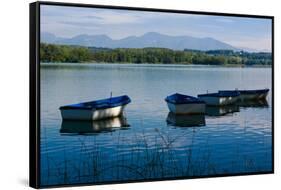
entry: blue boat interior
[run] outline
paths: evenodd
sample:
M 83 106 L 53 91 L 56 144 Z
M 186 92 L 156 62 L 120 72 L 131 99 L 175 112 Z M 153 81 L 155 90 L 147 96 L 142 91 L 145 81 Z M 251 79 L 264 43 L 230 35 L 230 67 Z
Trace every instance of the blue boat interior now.
M 204 101 L 202 101 L 195 97 L 190 96 L 177 93 L 166 97 L 165 101 L 170 103 L 177 104 L 181 104 L 196 103 L 204 103 Z
M 86 102 L 75 104 L 68 105 L 60 107 L 60 109 L 84 109 L 88 110 L 95 109 L 103 109 L 115 107 L 125 105 L 131 102 L 131 99 L 126 95 L 123 96 L 113 97 L 106 99 L 98 100 L 94 101 Z

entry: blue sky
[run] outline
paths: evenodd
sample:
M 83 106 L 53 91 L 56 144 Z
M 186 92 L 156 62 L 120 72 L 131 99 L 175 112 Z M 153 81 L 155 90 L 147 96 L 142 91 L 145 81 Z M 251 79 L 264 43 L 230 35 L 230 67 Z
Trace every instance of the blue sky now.
M 246 18 L 240 17 L 233 17 L 202 15 L 150 12 L 122 10 L 104 9 L 89 8 L 73 7 L 57 6 L 41 5 L 41 32 L 47 32 L 52 33 L 59 37 L 71 37 L 82 34 L 94 35 L 99 34 L 105 34 L 114 39 L 118 39 L 130 36 L 139 36 L 149 32 L 156 32 L 173 36 L 186 35 L 196 37 L 211 37 L 230 44 L 237 47 L 244 47 L 259 50 L 264 50 L 271 51 L 271 19 Z

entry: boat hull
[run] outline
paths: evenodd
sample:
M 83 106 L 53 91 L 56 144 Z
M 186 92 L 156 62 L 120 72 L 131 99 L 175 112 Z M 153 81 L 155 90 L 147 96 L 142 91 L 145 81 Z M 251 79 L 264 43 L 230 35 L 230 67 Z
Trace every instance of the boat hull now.
M 171 112 L 175 114 L 204 114 L 205 112 L 205 103 L 196 103 L 180 104 L 175 104 L 168 102 L 167 103 L 168 107 L 170 111 Z
M 199 97 L 199 99 L 204 101 L 207 105 L 214 106 L 221 106 L 230 105 L 236 103 L 237 99 L 238 101 L 238 96 L 232 97 L 234 96 L 224 97 L 208 96 L 201 96 L 203 97 Z
M 115 117 L 121 116 L 126 105 L 121 105 L 123 106 L 112 107 L 114 108 L 98 109 L 89 110 L 83 109 L 61 109 L 61 115 L 63 119 L 72 120 L 98 120 Z
M 265 99 L 267 97 L 268 93 L 269 92 L 258 92 L 256 93 L 251 93 L 249 94 L 245 93 L 241 93 L 240 98 L 242 101 L 247 100 L 252 100 Z

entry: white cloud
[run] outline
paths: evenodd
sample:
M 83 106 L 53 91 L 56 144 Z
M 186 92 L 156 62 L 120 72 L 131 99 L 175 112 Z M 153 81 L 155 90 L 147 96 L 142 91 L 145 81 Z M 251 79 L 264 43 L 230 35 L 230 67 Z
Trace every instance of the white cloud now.
M 96 23 L 105 25 L 112 24 L 125 24 L 136 23 L 141 22 L 141 19 L 135 15 L 126 13 L 121 13 L 117 14 L 111 11 L 102 11 L 104 12 L 100 12 L 98 17 L 99 17 L 98 19 L 93 17 L 95 22 Z M 92 21 L 92 19 L 91 17 L 87 17 L 90 19 L 86 19 L 84 16 L 85 21 Z
M 162 12 L 137 11 L 109 9 L 72 7 L 50 6 L 43 6 L 41 9 L 41 32 L 49 32 L 61 37 L 72 37 L 76 35 L 83 34 L 93 35 L 100 34 L 105 34 L 114 39 L 118 39 L 133 35 L 138 36 L 148 32 L 158 32 L 164 34 L 177 36 L 178 35 L 188 35 L 196 37 L 211 37 L 239 47 L 247 47 L 257 49 L 271 49 L 271 24 L 263 19 L 229 17 L 188 14 L 178 13 L 174 14 Z

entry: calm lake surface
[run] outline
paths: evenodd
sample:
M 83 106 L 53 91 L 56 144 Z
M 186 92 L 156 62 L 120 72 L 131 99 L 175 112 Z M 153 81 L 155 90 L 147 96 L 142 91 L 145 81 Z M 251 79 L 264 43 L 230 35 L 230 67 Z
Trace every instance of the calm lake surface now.
M 233 68 L 202 66 L 141 65 L 117 64 L 41 64 L 41 186 L 65 184 L 94 183 L 134 180 L 147 180 L 165 178 L 184 177 L 263 172 L 270 172 L 272 168 L 272 141 L 271 68 Z M 201 93 L 214 92 L 218 90 L 241 89 L 251 89 L 270 88 L 267 102 L 251 102 L 221 109 L 214 107 L 207 109 L 207 115 L 192 117 L 188 116 L 178 117 L 170 113 L 164 100 L 166 96 L 176 92 L 196 96 Z M 118 118 L 100 122 L 63 122 L 60 114 L 59 107 L 68 104 L 99 99 L 108 98 L 112 92 L 113 96 L 128 95 L 132 101 L 125 109 L 125 118 Z

